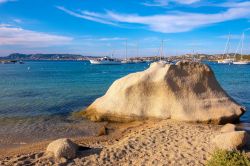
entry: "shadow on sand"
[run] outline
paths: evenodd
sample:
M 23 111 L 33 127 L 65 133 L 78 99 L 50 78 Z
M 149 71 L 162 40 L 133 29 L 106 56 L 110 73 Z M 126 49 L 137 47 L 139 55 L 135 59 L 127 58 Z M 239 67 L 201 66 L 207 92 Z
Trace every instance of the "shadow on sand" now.
M 80 157 L 85 157 L 91 155 L 95 155 L 93 154 L 99 155 L 102 150 L 102 148 L 92 148 L 81 146 L 80 145 L 78 151 L 77 156 Z

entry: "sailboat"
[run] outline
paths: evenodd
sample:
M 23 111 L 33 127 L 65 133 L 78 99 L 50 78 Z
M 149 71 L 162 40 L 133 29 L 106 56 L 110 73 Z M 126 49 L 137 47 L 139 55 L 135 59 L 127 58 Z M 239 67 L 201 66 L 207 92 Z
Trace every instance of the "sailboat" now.
M 161 43 L 161 47 L 160 47 L 158 52 L 159 54 L 160 59 L 159 60 L 158 62 L 163 63 L 169 63 L 167 61 L 163 60 L 164 56 L 164 42 L 162 39 Z
M 127 39 L 126 42 L 126 58 L 120 62 L 123 64 L 130 64 L 134 63 L 132 60 L 128 59 L 127 54 Z
M 231 35 L 229 32 L 229 34 L 226 45 L 224 52 L 223 56 L 224 55 L 226 55 L 227 58 L 226 59 L 218 60 L 218 63 L 225 64 L 232 64 L 234 60 L 230 58 L 229 52 L 230 44 Z
M 246 65 L 250 64 L 250 62 L 246 61 L 237 61 L 233 62 L 233 64 L 238 65 Z
M 201 62 L 201 60 L 195 57 L 198 57 L 198 53 L 196 51 L 196 54 L 194 50 L 193 49 L 192 57 L 192 61 L 195 62 Z
M 136 51 L 137 49 L 136 53 L 137 51 L 136 55 L 137 59 L 136 57 L 133 61 L 135 63 L 146 63 L 146 61 L 141 59 L 140 57 L 139 59 L 139 45 L 137 42 L 137 46 Z
M 244 61 L 243 58 L 243 51 L 244 41 L 245 35 L 243 31 L 240 42 L 237 48 L 236 52 L 234 56 L 235 58 L 235 62 L 234 60 L 233 64 L 238 65 L 246 65 L 250 64 L 250 62 L 248 61 Z M 238 51 L 240 44 L 241 46 L 241 51 L 240 56 L 241 54 L 241 58 L 238 62 L 236 59 L 236 55 Z

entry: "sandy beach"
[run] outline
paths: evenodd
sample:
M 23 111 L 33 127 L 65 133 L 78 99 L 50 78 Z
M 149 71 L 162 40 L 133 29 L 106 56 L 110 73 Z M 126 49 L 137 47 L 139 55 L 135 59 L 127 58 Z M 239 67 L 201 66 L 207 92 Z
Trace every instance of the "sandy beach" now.
M 107 126 L 109 131 L 108 135 L 93 137 L 83 137 L 73 138 L 74 141 L 82 146 L 92 148 L 88 150 L 82 150 L 77 154 L 77 158 L 67 161 L 66 165 L 205 165 L 211 154 L 215 148 L 211 142 L 211 140 L 215 135 L 219 133 L 220 126 L 216 125 L 195 124 L 180 122 L 170 120 L 152 121 L 148 121 L 118 124 L 110 124 Z M 55 165 L 56 163 L 53 158 L 48 158 L 44 153 L 44 151 L 49 142 L 41 142 L 36 144 L 26 145 L 20 148 L 10 149 L 4 149 L 0 150 L 1 165 Z

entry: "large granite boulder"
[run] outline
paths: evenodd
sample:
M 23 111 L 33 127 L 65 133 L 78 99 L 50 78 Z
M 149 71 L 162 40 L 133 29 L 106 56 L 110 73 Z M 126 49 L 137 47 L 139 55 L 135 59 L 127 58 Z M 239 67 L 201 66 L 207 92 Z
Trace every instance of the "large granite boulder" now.
M 130 74 L 115 81 L 108 90 L 105 95 L 97 99 L 88 107 L 84 110 L 82 112 L 86 117 L 94 121 L 108 120 L 113 121 L 126 121 L 146 119 L 150 118 L 169 119 L 173 119 L 182 121 L 215 123 L 220 124 L 237 121 L 245 110 L 228 96 L 218 83 L 211 68 L 205 64 L 190 62 L 179 62 L 175 65 L 172 65 L 158 62 L 151 64 L 147 70 L 140 72 Z

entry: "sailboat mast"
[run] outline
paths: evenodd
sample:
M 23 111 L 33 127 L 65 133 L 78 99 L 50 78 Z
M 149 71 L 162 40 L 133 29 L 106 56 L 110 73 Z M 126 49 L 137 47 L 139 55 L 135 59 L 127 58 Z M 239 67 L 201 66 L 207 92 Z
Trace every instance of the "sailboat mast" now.
M 164 40 L 162 40 L 162 57 L 164 60 Z
M 231 33 L 229 33 L 226 45 L 224 52 L 224 55 L 228 55 L 229 50 L 229 46 L 231 35 Z
M 244 40 L 245 36 L 244 31 L 242 35 L 241 48 L 241 61 L 243 58 L 243 52 Z
M 193 62 L 195 59 L 195 51 L 193 49 L 192 56 Z
M 127 59 L 127 38 L 126 40 L 126 61 Z
M 242 34 L 239 42 L 235 53 L 234 56 L 235 62 L 237 58 L 236 57 L 240 48 L 241 45 L 242 47 L 243 32 Z
M 139 54 L 139 43 L 137 41 L 137 58 Z
M 164 57 L 164 41 L 162 39 L 161 43 L 160 54 L 160 59 L 161 61 Z
M 231 53 L 229 52 L 231 47 L 231 33 L 229 34 L 229 38 L 228 47 L 227 54 Z

